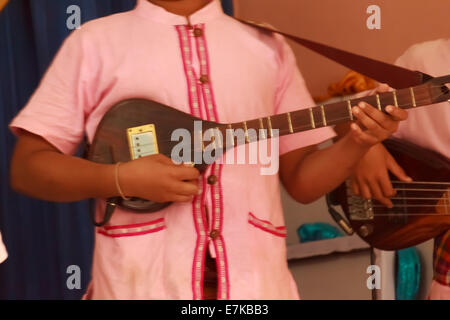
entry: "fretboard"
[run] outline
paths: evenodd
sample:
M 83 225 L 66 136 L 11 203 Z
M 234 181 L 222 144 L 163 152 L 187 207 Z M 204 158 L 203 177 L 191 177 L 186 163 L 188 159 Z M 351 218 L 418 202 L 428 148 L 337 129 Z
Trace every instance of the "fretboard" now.
M 274 137 L 274 130 L 278 130 L 280 136 L 287 135 L 299 132 L 335 125 L 341 123 L 356 120 L 352 112 L 352 108 L 362 101 L 366 102 L 381 111 L 386 113 L 385 108 L 390 105 L 398 108 L 407 109 L 423 106 L 445 101 L 450 98 L 448 88 L 442 85 L 435 85 L 425 84 L 419 86 L 377 94 L 370 96 L 354 99 L 345 100 L 338 102 L 320 105 L 313 107 L 291 112 L 232 124 L 227 125 L 227 129 L 242 129 L 245 133 L 245 143 Z M 264 129 L 267 135 L 260 133 L 260 129 Z

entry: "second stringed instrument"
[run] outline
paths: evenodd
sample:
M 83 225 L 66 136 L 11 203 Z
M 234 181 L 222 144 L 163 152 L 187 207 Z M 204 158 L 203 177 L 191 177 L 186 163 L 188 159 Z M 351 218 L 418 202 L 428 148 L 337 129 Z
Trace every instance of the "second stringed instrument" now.
M 201 141 L 192 141 L 190 151 L 193 164 L 195 159 L 204 159 L 203 155 L 205 150 L 213 147 L 215 155 L 219 155 L 238 145 L 273 138 L 275 129 L 282 136 L 333 125 L 354 120 L 352 112 L 352 107 L 363 101 L 370 104 L 384 112 L 386 106 L 391 105 L 405 109 L 429 105 L 450 100 L 450 91 L 446 84 L 450 82 L 450 75 L 437 78 L 432 78 L 422 85 L 361 98 L 322 105 L 268 117 L 227 124 L 205 121 L 170 107 L 151 101 L 143 99 L 133 99 L 120 102 L 111 108 L 105 115 L 98 127 L 92 144 L 89 149 L 88 159 L 97 163 L 112 164 L 119 162 L 127 162 L 141 157 L 159 153 L 171 158 L 172 149 L 180 142 L 171 140 L 173 131 L 182 129 L 189 133 L 194 140 L 200 139 Z M 109 218 L 117 205 L 136 212 L 148 213 L 158 211 L 170 205 L 170 203 L 160 203 L 139 199 L 124 200 L 120 198 L 112 198 L 107 201 L 108 206 L 104 222 Z M 234 138 L 219 141 L 213 140 L 208 143 L 203 141 L 203 133 L 209 129 L 217 130 L 221 137 L 228 137 L 227 131 L 240 129 L 245 133 L 245 139 L 241 140 Z M 196 168 L 203 174 L 209 164 L 202 161 L 195 163 Z M 266 134 L 250 135 L 251 129 L 259 133 L 261 128 Z M 201 123 L 201 132 L 196 132 L 196 124 Z
M 450 229 L 450 160 L 443 156 L 432 151 L 421 148 L 409 142 L 395 139 L 383 142 L 385 146 L 408 175 L 413 178 L 413 182 L 404 182 L 393 179 L 392 183 L 397 195 L 391 198 L 394 208 L 389 208 L 375 200 L 366 200 L 354 194 L 349 181 L 343 184 L 330 195 L 332 204 L 341 206 L 353 230 L 365 241 L 373 247 L 384 250 L 397 250 L 414 246 L 437 236 Z

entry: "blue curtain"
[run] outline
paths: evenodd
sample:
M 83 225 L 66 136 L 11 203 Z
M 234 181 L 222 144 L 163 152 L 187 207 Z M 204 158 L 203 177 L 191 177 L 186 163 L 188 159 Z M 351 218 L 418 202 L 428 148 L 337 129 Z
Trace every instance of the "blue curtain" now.
M 93 230 L 87 213 L 88 207 L 86 202 L 67 204 L 56 204 L 34 200 L 17 194 L 10 190 L 8 180 L 9 163 L 15 139 L 8 129 L 8 124 L 24 105 L 38 85 L 39 81 L 65 37 L 70 33 L 66 26 L 67 15 L 66 10 L 71 5 L 78 5 L 82 12 L 82 22 L 115 13 L 130 10 L 135 6 L 135 0 L 14 0 L 9 3 L 0 15 L 0 229 L 9 254 L 8 260 L 0 266 L 0 299 L 80 299 L 89 282 L 93 245 Z M 68 290 L 66 283 L 68 277 L 67 268 L 73 265 L 79 266 L 81 271 L 81 289 Z M 222 0 L 226 12 L 232 16 L 232 0 Z

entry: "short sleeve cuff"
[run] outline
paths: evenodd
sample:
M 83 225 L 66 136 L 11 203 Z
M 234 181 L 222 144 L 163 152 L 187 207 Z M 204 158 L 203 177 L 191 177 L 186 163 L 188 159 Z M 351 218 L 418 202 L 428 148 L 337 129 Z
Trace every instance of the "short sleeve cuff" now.
M 19 136 L 22 130 L 24 130 L 36 135 L 40 136 L 53 146 L 58 149 L 62 153 L 68 155 L 72 155 L 75 153 L 79 143 L 79 141 L 69 141 L 66 136 L 65 139 L 60 138 L 51 133 L 52 130 L 42 125 L 38 122 L 28 118 L 23 115 L 10 122 L 9 128 L 15 136 Z

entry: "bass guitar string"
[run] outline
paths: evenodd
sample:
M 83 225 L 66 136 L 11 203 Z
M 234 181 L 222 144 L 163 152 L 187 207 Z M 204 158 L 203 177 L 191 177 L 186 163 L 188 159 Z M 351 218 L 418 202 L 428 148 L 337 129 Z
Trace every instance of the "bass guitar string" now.
M 396 217 L 405 216 L 450 216 L 450 214 L 446 213 L 441 213 L 443 214 L 437 213 L 397 213 L 375 213 L 372 215 L 377 216 L 392 216 Z
M 424 181 L 412 181 L 408 182 L 400 181 L 392 180 L 394 181 L 390 181 L 394 184 L 396 183 L 407 184 L 422 184 L 439 185 L 445 185 L 450 186 L 450 182 L 442 182 Z

